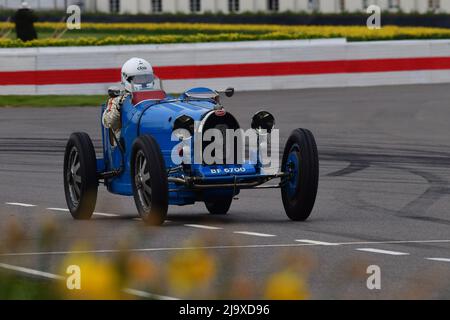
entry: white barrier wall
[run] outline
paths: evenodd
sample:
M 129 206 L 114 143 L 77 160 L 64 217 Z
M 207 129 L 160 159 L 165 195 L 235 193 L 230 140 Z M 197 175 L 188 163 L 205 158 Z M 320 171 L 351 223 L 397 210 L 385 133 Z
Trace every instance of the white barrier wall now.
M 450 82 L 450 40 L 361 42 L 348 43 L 343 39 L 324 40 L 270 41 L 155 45 L 87 47 L 0 49 L 0 94 L 105 94 L 107 87 L 120 81 L 120 66 L 131 57 L 141 57 L 150 61 L 155 67 L 155 73 L 163 79 L 166 92 L 180 92 L 189 87 L 204 86 L 220 89 L 233 85 L 239 91 L 252 90 L 267 90 L 405 84 L 432 83 Z

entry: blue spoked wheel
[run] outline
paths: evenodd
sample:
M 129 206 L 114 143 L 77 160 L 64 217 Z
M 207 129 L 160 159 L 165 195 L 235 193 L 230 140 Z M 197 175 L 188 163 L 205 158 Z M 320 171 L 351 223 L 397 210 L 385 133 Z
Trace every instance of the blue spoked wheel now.
M 309 217 L 313 209 L 317 193 L 319 173 L 319 164 L 317 146 L 313 135 L 309 130 L 303 129 L 296 129 L 291 134 L 285 146 L 282 162 L 282 171 L 290 174 L 284 181 L 281 190 L 283 204 L 287 215 L 291 220 L 298 221 L 304 221 Z
M 144 135 L 137 138 L 134 143 L 132 149 L 130 165 L 131 178 L 135 203 L 138 210 L 139 214 L 143 221 L 150 225 L 158 226 L 163 224 L 166 218 L 168 209 L 168 185 L 167 172 L 160 147 L 154 138 L 148 135 Z

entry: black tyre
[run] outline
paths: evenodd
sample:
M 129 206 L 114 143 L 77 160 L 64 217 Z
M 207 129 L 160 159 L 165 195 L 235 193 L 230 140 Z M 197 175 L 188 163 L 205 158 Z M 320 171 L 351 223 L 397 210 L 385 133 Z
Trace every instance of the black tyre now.
M 215 215 L 223 215 L 227 214 L 230 208 L 233 199 L 231 198 L 227 198 L 223 199 L 219 199 L 210 201 L 205 201 L 205 205 L 210 214 Z
M 287 142 L 284 151 L 282 162 L 282 171 L 290 173 L 290 177 L 284 181 L 283 187 L 281 189 L 282 200 L 287 215 L 291 220 L 298 221 L 304 221 L 309 217 L 314 206 L 318 188 L 319 170 L 319 164 L 317 146 L 313 135 L 309 130 L 303 129 L 295 129 L 292 133 Z
M 68 208 L 74 219 L 81 220 L 86 220 L 91 218 L 95 209 L 98 189 L 97 168 L 95 149 L 89 136 L 85 133 L 73 133 L 70 137 L 66 146 L 64 161 L 64 183 L 65 195 Z
M 133 145 L 132 154 L 130 162 L 132 184 L 135 203 L 140 216 L 148 225 L 159 225 L 163 224 L 166 218 L 168 209 L 168 187 L 167 172 L 161 151 L 157 142 L 150 135 L 144 135 L 137 138 Z

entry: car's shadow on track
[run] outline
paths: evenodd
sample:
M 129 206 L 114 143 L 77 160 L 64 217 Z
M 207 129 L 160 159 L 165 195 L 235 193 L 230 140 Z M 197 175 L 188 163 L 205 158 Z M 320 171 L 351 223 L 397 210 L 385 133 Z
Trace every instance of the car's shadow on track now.
M 251 217 L 242 217 L 246 214 L 243 213 L 241 214 L 234 212 L 223 216 L 216 216 L 208 214 L 169 214 L 167 218 L 173 224 L 185 224 L 194 223 L 218 226 L 222 225 L 239 224 L 264 224 L 277 225 L 308 224 L 308 222 L 295 222 L 281 216 L 278 218 L 273 219 L 273 218 L 268 219 Z M 317 221 L 319 219 L 313 219 Z
M 268 218 L 249 216 L 245 213 L 241 212 L 231 212 L 226 215 L 215 215 L 191 212 L 192 213 L 169 213 L 163 227 L 176 227 L 188 224 L 197 224 L 206 226 L 219 227 L 229 225 L 258 225 L 265 224 L 273 226 L 294 226 L 298 227 L 305 226 L 309 226 L 322 222 L 329 222 L 328 220 L 318 217 L 312 217 L 306 221 L 292 221 L 282 215 L 278 215 L 273 218 Z M 134 223 L 138 224 L 145 224 L 138 215 L 125 214 L 110 217 L 100 216 L 94 216 L 91 222 L 100 223 L 119 221 Z

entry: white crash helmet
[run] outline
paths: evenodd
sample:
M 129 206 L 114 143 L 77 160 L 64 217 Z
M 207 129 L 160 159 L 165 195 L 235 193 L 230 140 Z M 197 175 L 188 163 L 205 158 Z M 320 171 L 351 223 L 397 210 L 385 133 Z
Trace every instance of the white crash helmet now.
M 140 58 L 132 58 L 125 63 L 122 68 L 121 72 L 121 76 L 122 84 L 127 91 L 132 92 L 150 89 L 154 87 L 155 78 L 151 64 L 145 60 Z

